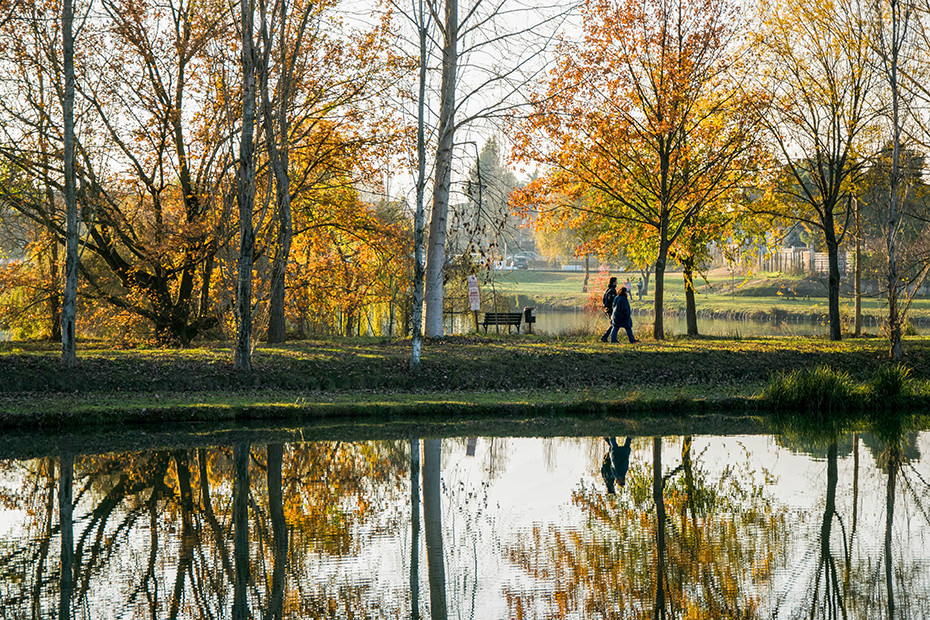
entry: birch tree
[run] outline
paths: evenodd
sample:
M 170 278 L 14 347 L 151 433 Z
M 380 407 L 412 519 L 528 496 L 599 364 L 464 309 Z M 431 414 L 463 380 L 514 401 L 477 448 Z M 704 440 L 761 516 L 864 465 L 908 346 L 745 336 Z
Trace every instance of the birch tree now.
M 242 123 L 239 146 L 239 157 L 237 177 L 237 195 L 240 241 L 237 268 L 237 341 L 235 353 L 235 364 L 240 370 L 251 371 L 252 333 L 252 290 L 253 256 L 255 245 L 255 234 L 252 219 L 253 215 L 255 188 L 254 136 L 256 101 L 255 66 L 256 62 L 253 38 L 253 26 L 254 6 L 251 0 L 240 0 L 242 89 Z
M 62 306 L 62 361 L 65 366 L 72 367 L 76 365 L 76 310 L 78 279 L 78 221 L 74 145 L 74 99 L 75 95 L 73 19 L 73 7 L 72 0 L 62 0 L 62 31 L 63 73 L 64 78 L 62 103 L 63 119 L 63 161 L 66 226 L 65 242 L 66 250 L 65 282 Z
M 418 73 L 417 94 L 417 132 L 422 141 L 424 158 L 410 157 L 418 168 L 427 170 L 422 183 L 416 182 L 418 196 L 431 190 L 431 205 L 424 274 L 425 336 L 429 339 L 443 336 L 444 287 L 449 257 L 446 244 L 449 222 L 449 204 L 454 191 L 456 150 L 468 133 L 495 124 L 526 104 L 525 88 L 547 65 L 542 53 L 548 49 L 557 30 L 574 8 L 574 4 L 525 6 L 512 0 L 472 0 L 464 4 L 456 0 L 426 0 L 421 4 L 391 0 L 387 3 L 416 33 Z M 440 77 L 438 86 L 431 77 L 437 71 Z M 421 306 L 415 306 L 413 316 L 424 310 Z M 414 176 L 420 180 L 420 170 L 413 170 Z M 430 177 L 432 186 L 428 188 L 425 179 Z

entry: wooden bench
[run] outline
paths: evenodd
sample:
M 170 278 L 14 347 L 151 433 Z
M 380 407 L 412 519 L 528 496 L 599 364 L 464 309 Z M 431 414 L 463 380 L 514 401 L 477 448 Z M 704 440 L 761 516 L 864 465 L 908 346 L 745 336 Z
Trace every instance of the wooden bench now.
M 485 313 L 481 325 L 483 325 L 486 333 L 489 325 L 496 325 L 494 326 L 504 325 L 508 326 L 508 333 L 511 327 L 516 327 L 519 334 L 520 326 L 523 316 L 523 312 L 489 312 Z

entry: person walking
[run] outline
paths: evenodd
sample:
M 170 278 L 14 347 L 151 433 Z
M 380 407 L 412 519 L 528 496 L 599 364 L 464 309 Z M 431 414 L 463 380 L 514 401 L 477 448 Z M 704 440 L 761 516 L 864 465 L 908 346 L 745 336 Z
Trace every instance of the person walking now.
M 626 287 L 621 287 L 619 292 L 613 300 L 613 306 L 611 318 L 612 325 L 610 333 L 610 343 L 618 343 L 617 336 L 619 329 L 623 328 L 625 330 L 630 343 L 635 343 L 639 341 L 634 337 L 632 330 L 632 325 L 631 310 Z
M 640 276 L 637 283 L 637 289 L 638 301 L 641 301 L 645 290 L 645 286 L 642 278 Z
M 601 342 L 608 342 L 608 338 L 611 334 L 613 328 L 612 317 L 614 300 L 617 294 L 616 288 L 617 282 L 617 277 L 610 277 L 608 285 L 603 294 L 602 301 L 604 310 L 610 324 L 607 330 L 601 338 Z

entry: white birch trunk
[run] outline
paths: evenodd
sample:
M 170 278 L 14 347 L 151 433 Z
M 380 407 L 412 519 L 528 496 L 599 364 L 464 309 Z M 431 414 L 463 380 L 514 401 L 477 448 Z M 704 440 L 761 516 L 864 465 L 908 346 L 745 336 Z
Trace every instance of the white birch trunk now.
M 454 143 L 456 78 L 458 55 L 458 0 L 446 0 L 442 75 L 440 97 L 439 133 L 433 191 L 433 202 L 428 243 L 425 282 L 426 323 L 425 334 L 429 338 L 440 338 L 444 335 L 443 318 L 443 291 L 446 235 Z

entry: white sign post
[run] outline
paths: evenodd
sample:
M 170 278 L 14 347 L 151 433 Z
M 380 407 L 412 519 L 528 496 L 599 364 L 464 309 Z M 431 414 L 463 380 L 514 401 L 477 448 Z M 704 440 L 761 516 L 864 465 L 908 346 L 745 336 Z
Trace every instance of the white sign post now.
M 478 286 L 477 275 L 470 275 L 467 277 L 468 289 L 468 295 L 471 309 L 474 315 L 475 330 L 478 331 L 478 312 L 480 309 L 480 294 Z
M 469 295 L 469 299 L 471 310 L 476 311 L 480 310 L 480 294 L 478 286 L 477 275 L 469 275 L 467 279 Z

